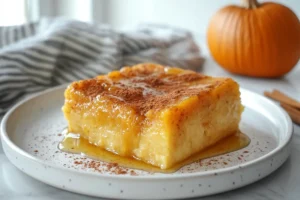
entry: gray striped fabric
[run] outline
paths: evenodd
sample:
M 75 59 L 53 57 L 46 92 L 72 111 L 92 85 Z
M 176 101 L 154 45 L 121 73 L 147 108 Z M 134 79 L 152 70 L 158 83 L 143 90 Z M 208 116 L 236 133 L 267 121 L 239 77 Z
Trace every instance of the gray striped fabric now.
M 4 114 L 14 103 L 25 95 L 31 94 L 57 85 L 81 79 L 85 79 L 114 70 L 117 70 L 126 65 L 132 65 L 143 62 L 152 62 L 166 65 L 177 66 L 194 70 L 199 70 L 203 62 L 203 58 L 199 55 L 199 50 L 190 33 L 184 30 L 158 25 L 144 25 L 132 32 L 117 32 L 104 25 L 96 25 L 75 21 L 59 19 L 44 19 L 39 22 L 27 24 L 19 26 L 5 27 L 0 27 L 0 116 Z

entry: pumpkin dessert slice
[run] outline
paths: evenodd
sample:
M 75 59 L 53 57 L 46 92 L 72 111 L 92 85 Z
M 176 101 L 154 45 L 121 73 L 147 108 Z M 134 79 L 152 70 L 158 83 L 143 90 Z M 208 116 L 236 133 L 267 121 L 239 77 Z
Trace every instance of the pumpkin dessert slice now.
M 214 78 L 191 71 L 153 64 L 142 64 L 131 67 L 125 67 L 118 71 L 114 71 L 106 75 L 99 76 L 93 79 L 74 82 L 65 90 L 65 103 L 63 107 L 63 111 L 68 123 L 69 132 L 76 133 L 87 140 L 92 144 L 121 156 L 131 157 L 161 168 L 166 169 L 228 136 L 237 132 L 243 109 L 241 103 L 238 83 L 229 78 Z

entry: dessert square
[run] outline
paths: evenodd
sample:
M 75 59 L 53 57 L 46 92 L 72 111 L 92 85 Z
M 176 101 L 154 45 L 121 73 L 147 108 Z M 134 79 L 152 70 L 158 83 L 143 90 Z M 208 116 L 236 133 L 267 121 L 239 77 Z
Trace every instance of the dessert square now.
M 162 169 L 167 169 L 223 139 L 237 132 L 243 109 L 240 99 L 239 85 L 230 78 L 215 78 L 187 70 L 171 67 L 166 67 L 155 64 L 141 64 L 131 67 L 125 67 L 118 71 L 113 71 L 106 75 L 102 75 L 92 79 L 75 82 L 69 85 L 65 92 L 65 103 L 62 110 L 68 122 L 68 132 L 76 133 L 98 147 L 122 156 L 134 158 L 158 167 Z

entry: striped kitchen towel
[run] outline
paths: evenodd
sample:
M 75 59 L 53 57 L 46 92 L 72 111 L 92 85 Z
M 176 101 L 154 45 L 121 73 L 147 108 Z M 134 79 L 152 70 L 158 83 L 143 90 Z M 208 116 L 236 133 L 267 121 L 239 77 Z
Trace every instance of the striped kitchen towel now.
M 45 19 L 38 22 L 18 26 L 4 27 L 0 27 L 0 116 L 4 114 L 14 103 L 24 96 L 61 84 L 81 79 L 85 79 L 114 70 L 117 70 L 126 65 L 131 65 L 143 62 L 152 62 L 165 65 L 178 66 L 195 70 L 199 70 L 203 62 L 203 58 L 200 55 L 199 50 L 190 33 L 184 30 L 167 26 L 155 25 L 143 25 L 131 32 L 118 32 L 104 25 L 100 25 L 55 18 L 57 19 Z

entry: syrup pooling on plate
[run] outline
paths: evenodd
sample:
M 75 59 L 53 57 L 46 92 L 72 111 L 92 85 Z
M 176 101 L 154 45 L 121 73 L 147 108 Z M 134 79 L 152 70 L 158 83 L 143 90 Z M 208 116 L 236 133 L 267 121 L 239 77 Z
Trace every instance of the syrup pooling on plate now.
M 182 162 L 178 163 L 172 167 L 168 169 L 161 169 L 136 159 L 128 157 L 123 157 L 113 153 L 94 145 L 89 143 L 86 139 L 82 138 L 79 134 L 72 133 L 68 133 L 66 128 L 62 133 L 65 135 L 63 141 L 59 143 L 58 148 L 62 151 L 70 153 L 80 154 L 95 160 L 103 161 L 109 163 L 116 163 L 120 166 L 128 168 L 142 170 L 150 172 L 171 173 L 175 172 L 184 166 L 200 160 L 236 151 L 245 147 L 249 145 L 250 139 L 247 135 L 241 132 L 238 132 L 220 141 L 214 145 L 200 152 L 193 155 L 187 159 Z

